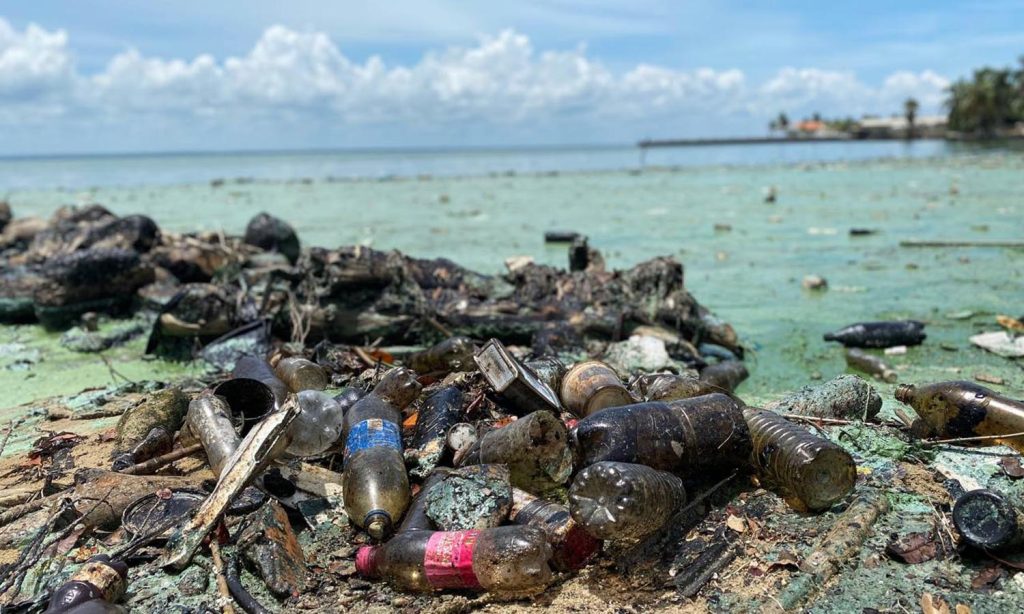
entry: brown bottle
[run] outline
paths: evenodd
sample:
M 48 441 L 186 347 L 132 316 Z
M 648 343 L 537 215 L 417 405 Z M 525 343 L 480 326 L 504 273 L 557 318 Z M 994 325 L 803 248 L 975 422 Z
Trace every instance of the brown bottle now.
M 895 393 L 895 399 L 911 406 L 920 418 L 914 422 L 913 431 L 919 436 L 934 436 L 948 438 L 1007 435 L 1024 432 L 1024 403 L 999 395 L 988 389 L 969 381 L 950 381 L 919 386 L 900 384 Z M 984 442 L 989 445 L 1003 444 L 1024 453 L 1024 438 L 1008 438 Z
M 425 480 L 416 496 L 412 500 L 400 526 L 397 532 L 421 530 L 435 530 L 436 526 L 426 513 L 427 492 L 445 477 L 452 470 L 442 467 L 437 467 Z
M 288 357 L 280 359 L 275 368 L 275 372 L 278 377 L 294 394 L 306 390 L 313 390 L 322 391 L 328 386 L 328 377 L 323 368 L 307 359 L 299 357 Z
M 643 465 L 618 462 L 599 462 L 587 467 L 576 476 L 569 493 L 570 510 L 574 519 L 592 535 L 600 539 L 639 539 L 661 528 L 686 501 L 686 493 L 681 479 L 667 472 L 659 471 Z
M 572 470 L 572 453 L 568 446 L 568 436 L 564 424 L 551 412 L 542 409 L 523 417 L 506 426 L 489 431 L 475 443 L 473 449 L 460 458 L 460 465 L 489 464 L 503 464 L 508 465 L 513 486 L 529 490 L 544 489 L 566 482 Z
M 744 410 L 753 446 L 752 462 L 760 478 L 768 487 L 776 489 L 795 510 L 802 511 L 819 511 L 827 509 L 853 491 L 856 475 L 856 465 L 850 454 L 835 444 L 808 431 L 773 412 L 761 409 L 749 408 Z
M 606 408 L 633 404 L 632 397 L 612 368 L 600 361 L 585 361 L 574 365 L 565 374 L 562 380 L 560 391 L 561 400 L 567 410 L 582 418 Z
M 462 371 L 476 371 L 476 366 L 473 357 L 476 349 L 472 340 L 466 337 L 456 336 L 445 340 L 423 351 L 411 354 L 406 361 L 409 367 L 418 373 L 427 374 L 444 374 Z
M 845 351 L 845 357 L 847 365 L 851 368 L 858 370 L 867 374 L 876 376 L 887 382 L 892 383 L 896 382 L 898 378 L 898 374 L 886 363 L 879 357 L 857 348 L 847 348 Z
M 124 595 L 127 581 L 127 565 L 120 561 L 112 560 L 105 553 L 90 558 L 85 565 L 72 575 L 70 579 L 56 590 L 50 598 L 49 606 L 44 614 L 52 614 L 76 612 L 105 612 L 124 611 L 113 605 Z
M 569 571 L 582 568 L 586 563 L 600 548 L 601 541 L 593 537 L 574 520 L 566 506 L 539 498 L 521 489 L 513 488 L 512 493 L 513 501 L 509 518 L 516 524 L 535 526 L 544 531 L 553 550 L 552 562 L 559 571 Z
M 724 394 L 716 393 L 667 403 L 659 402 L 643 403 L 603 410 L 580 421 L 573 432 L 573 439 L 581 467 L 604 461 L 614 461 L 647 465 L 656 469 L 673 472 L 684 477 L 695 475 L 706 470 L 723 470 L 748 465 L 751 449 L 750 435 L 739 404 Z
M 544 532 L 535 527 L 515 525 L 487 529 L 449 532 L 415 530 L 398 533 L 384 545 L 360 547 L 356 559 L 357 570 L 366 577 L 383 578 L 396 588 L 409 591 L 426 592 L 444 589 L 466 589 L 487 591 L 497 596 L 520 597 L 542 592 L 552 582 L 552 574 L 548 564 L 552 552 Z
M 363 528 L 374 538 L 383 539 L 391 532 L 394 525 L 401 517 L 409 503 L 410 489 L 402 452 L 402 443 L 400 433 L 401 411 L 417 397 L 421 389 L 414 372 L 404 368 L 395 368 L 386 374 L 371 393 L 356 402 L 345 416 L 345 442 L 343 488 L 346 510 L 354 524 Z
M 416 466 L 409 473 L 415 477 L 425 476 L 436 466 L 445 451 L 446 438 L 450 429 L 462 419 L 463 392 L 455 386 L 445 386 L 435 391 L 424 400 L 419 412 L 411 447 L 406 453 L 406 457 Z
M 732 393 L 749 375 L 748 371 L 744 363 L 740 361 L 730 360 L 707 366 L 700 373 L 700 380 L 714 387 L 720 391 Z

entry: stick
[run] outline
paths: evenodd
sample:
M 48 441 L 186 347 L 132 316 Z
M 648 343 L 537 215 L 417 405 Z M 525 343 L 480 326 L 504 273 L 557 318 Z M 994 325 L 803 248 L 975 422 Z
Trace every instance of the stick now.
M 216 578 L 218 590 L 223 599 L 222 610 L 223 614 L 236 614 L 232 604 L 232 596 L 229 590 L 224 570 L 224 564 L 221 556 L 220 547 L 216 539 L 212 539 L 209 546 L 214 565 L 216 572 Z
M 953 444 L 974 442 L 981 441 L 990 441 L 1000 439 L 1010 439 L 1020 437 L 1024 437 L 1024 432 L 1017 432 L 1017 433 L 993 435 L 978 436 L 926 441 L 922 442 L 922 446 L 933 446 L 943 444 Z
M 444 326 L 433 317 L 429 316 L 425 317 L 426 322 L 447 338 L 455 336 L 451 330 Z
M 174 450 L 168 453 L 128 467 L 118 473 L 130 475 L 144 475 L 178 460 L 204 450 L 201 442 L 187 447 Z
M 968 241 L 946 240 L 903 240 L 899 243 L 900 247 L 920 248 L 928 248 L 935 247 L 939 248 L 950 247 L 986 247 L 1001 248 L 1024 249 L 1024 242 L 1000 241 Z
M 862 424 L 868 426 L 876 427 L 885 426 L 897 428 L 903 425 L 890 422 L 885 422 L 873 423 L 860 421 L 832 418 L 828 418 L 796 414 L 784 413 L 780 415 L 788 420 L 813 424 L 818 422 L 828 425 L 847 425 Z

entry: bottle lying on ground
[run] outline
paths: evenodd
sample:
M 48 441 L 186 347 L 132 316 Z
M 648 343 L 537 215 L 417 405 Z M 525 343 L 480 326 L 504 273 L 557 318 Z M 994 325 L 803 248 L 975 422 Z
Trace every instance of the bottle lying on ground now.
M 333 398 L 318 390 L 304 390 L 295 395 L 300 410 L 298 415 L 289 426 L 289 444 L 285 451 L 288 456 L 300 458 L 314 458 L 328 453 L 338 442 L 343 431 L 344 410 L 341 404 Z
M 924 330 L 925 324 L 921 322 L 912 320 L 886 321 L 857 323 L 824 335 L 824 341 L 836 341 L 848 347 L 871 348 L 884 348 L 905 345 L 909 346 L 921 344 L 926 337 Z
M 753 447 L 752 462 L 761 481 L 784 497 L 789 505 L 799 511 L 818 511 L 827 509 L 853 491 L 856 475 L 856 465 L 851 455 L 837 445 L 808 431 L 773 412 L 748 407 L 743 413 L 750 431 Z
M 461 390 L 454 386 L 446 386 L 437 390 L 425 399 L 420 408 L 410 449 L 406 453 L 406 457 L 415 467 L 409 472 L 416 477 L 427 475 L 439 462 L 445 450 L 446 439 L 450 428 L 461 420 L 464 396 Z
M 280 359 L 275 368 L 275 372 L 278 377 L 294 394 L 306 390 L 324 390 L 328 383 L 328 377 L 323 368 L 307 359 L 299 357 L 288 357 Z
M 725 391 L 731 393 L 749 376 L 749 372 L 743 362 L 730 360 L 707 366 L 700 373 L 700 380 L 714 387 L 720 391 Z
M 51 597 L 48 608 L 44 614 L 70 613 L 81 614 L 91 614 L 123 612 L 123 608 L 113 605 L 124 595 L 127 579 L 127 565 L 120 561 L 112 560 L 104 553 L 90 558 L 85 565 L 72 575 L 70 579 L 58 588 Z
M 686 493 L 681 479 L 670 473 L 656 470 L 644 465 L 619 462 L 598 462 L 582 470 L 576 477 L 569 491 L 570 510 L 574 520 L 594 537 L 608 540 L 639 539 L 660 529 L 686 502 Z
M 386 374 L 371 393 L 355 403 L 345 417 L 345 442 L 343 488 L 346 510 L 353 522 L 364 529 L 374 538 L 382 539 L 389 535 L 394 525 L 401 517 L 409 503 L 410 489 L 402 452 L 402 443 L 400 433 L 401 411 L 417 397 L 421 389 L 414 372 L 404 368 L 395 368 Z
M 627 405 L 633 403 L 633 399 L 613 369 L 603 362 L 597 361 L 585 361 L 574 365 L 564 375 L 561 383 L 560 397 L 567 410 L 578 416 L 585 417 L 605 408 Z
M 614 461 L 643 464 L 661 470 L 671 471 L 685 477 L 694 475 L 708 469 L 725 470 L 736 467 L 748 466 L 751 449 L 750 435 L 739 404 L 724 394 L 714 394 L 668 402 L 650 402 L 602 410 L 580 421 L 573 432 L 574 445 L 581 467 L 604 461 Z
M 671 373 L 654 373 L 642 375 L 635 379 L 631 385 L 631 390 L 637 397 L 647 401 L 671 401 L 701 396 L 717 392 L 721 392 L 708 382 L 703 381 L 698 377 L 690 375 L 679 375 Z
M 898 378 L 898 374 L 886 363 L 879 357 L 857 348 L 848 348 L 845 352 L 845 357 L 847 365 L 852 368 L 880 378 L 887 382 L 892 383 L 896 382 Z
M 573 519 L 568 508 L 558 503 L 541 499 L 521 489 L 512 488 L 513 503 L 509 518 L 516 524 L 534 526 L 544 531 L 553 550 L 552 562 L 559 571 L 569 571 L 582 568 L 586 563 L 600 548 L 601 542 L 592 536 Z
M 572 453 L 568 446 L 568 435 L 564 425 L 552 412 L 540 410 L 523 417 L 503 427 L 491 430 L 478 439 L 470 450 L 459 458 L 459 465 L 490 464 L 506 464 L 509 468 L 512 485 L 535 492 L 566 482 L 572 471 Z
M 461 371 L 476 371 L 476 366 L 473 359 L 476 349 L 471 339 L 459 335 L 445 340 L 423 351 L 410 354 L 406 361 L 409 367 L 418 373 L 444 374 Z
M 440 482 L 451 470 L 443 467 L 437 467 L 424 481 L 419 491 L 413 499 L 398 529 L 399 533 L 407 531 L 423 530 L 432 531 L 437 527 L 426 513 L 427 494 L 432 487 Z
M 551 548 L 543 531 L 535 527 L 515 525 L 487 529 L 449 532 L 416 530 L 400 532 L 383 545 L 361 547 L 357 553 L 356 566 L 360 574 L 372 578 L 383 578 L 396 588 L 409 591 L 426 592 L 443 589 L 460 589 L 483 590 L 500 597 L 523 597 L 541 592 L 552 582 L 552 574 L 547 561 L 551 558 Z
M 1001 550 L 1024 543 L 1024 513 L 1003 494 L 988 489 L 978 489 L 963 494 L 955 503 L 952 514 L 954 524 L 964 541 L 977 548 L 984 550 Z
M 1024 432 L 1024 403 L 999 395 L 993 391 L 969 381 L 949 381 L 918 386 L 910 385 L 900 385 L 895 392 L 895 399 L 911 406 L 919 416 L 912 428 L 913 432 L 920 437 L 931 436 L 949 438 L 1008 435 Z M 1014 437 L 981 442 L 986 445 L 1003 444 L 1024 453 L 1024 437 Z

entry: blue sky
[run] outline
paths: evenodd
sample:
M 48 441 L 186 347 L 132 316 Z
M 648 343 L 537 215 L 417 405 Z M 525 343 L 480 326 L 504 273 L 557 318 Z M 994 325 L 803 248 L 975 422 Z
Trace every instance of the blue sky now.
M 826 115 L 889 114 L 910 94 L 921 100 L 924 113 L 940 112 L 944 86 L 978 66 L 1012 64 L 1024 51 L 1024 1 L 983 2 L 694 2 L 651 0 L 522 0 L 512 3 L 394 0 L 390 2 L 270 2 L 64 1 L 0 2 L 0 154 L 142 150 L 465 145 L 629 142 L 647 136 L 714 136 L 763 133 L 768 119 L 783 109 L 795 118 L 818 110 Z

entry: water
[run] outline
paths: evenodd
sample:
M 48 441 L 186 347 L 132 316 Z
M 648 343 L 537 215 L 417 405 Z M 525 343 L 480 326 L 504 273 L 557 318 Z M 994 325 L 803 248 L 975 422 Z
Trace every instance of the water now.
M 972 347 L 966 339 L 977 331 L 996 329 L 995 314 L 1024 315 L 1024 250 L 990 248 L 918 249 L 899 247 L 902 239 L 1024 240 L 1024 155 L 1017 151 L 950 148 L 940 143 L 807 145 L 821 158 L 833 155 L 834 161 L 758 164 L 759 156 L 771 157 L 774 146 L 747 147 L 739 158 L 723 161 L 715 147 L 652 151 L 647 170 L 592 170 L 626 168 L 627 150 L 569 150 L 535 155 L 525 151 L 487 154 L 395 154 L 399 159 L 373 162 L 392 169 L 409 164 L 411 178 L 379 180 L 229 181 L 222 185 L 180 179 L 198 173 L 196 158 L 181 159 L 162 169 L 168 157 L 134 160 L 139 177 L 132 181 L 118 158 L 37 162 L 89 169 L 115 187 L 70 191 L 38 188 L 12 191 L 9 198 L 17 215 L 49 215 L 59 204 L 99 201 L 118 213 L 149 213 L 167 231 L 218 229 L 240 234 L 251 215 L 264 210 L 293 222 L 305 244 L 328 246 L 361 244 L 428 257 L 443 256 L 484 272 L 501 272 L 506 256 L 529 255 L 542 262 L 565 266 L 566 247 L 543 244 L 544 230 L 569 229 L 585 233 L 615 268 L 667 253 L 685 263 L 687 286 L 701 302 L 734 324 L 752 351 L 752 376 L 741 392 L 754 402 L 846 370 L 840 349 L 821 340 L 822 333 L 859 320 L 911 317 L 928 321 L 929 342 L 891 360 L 904 382 L 973 377 L 976 373 L 1003 374 L 1007 393 L 1020 395 L 1024 387 L 1016 364 Z M 321 160 L 326 175 L 334 153 L 288 156 L 198 157 L 218 176 L 279 172 L 286 176 L 315 176 L 308 159 Z M 513 160 L 536 170 L 556 161 L 567 166 L 575 159 L 576 170 L 559 167 L 559 173 L 478 174 L 467 169 L 508 165 Z M 32 394 L 61 387 L 62 377 L 41 372 L 27 384 L 21 374 L 0 374 L 0 386 L 13 377 Z M 831 289 L 820 294 L 801 290 L 801 279 L 810 273 L 827 277 Z M 880 158 L 874 146 L 910 147 L 911 156 Z M 46 172 L 25 161 L 24 182 L 42 182 Z M 869 237 L 849 236 L 853 226 L 879 230 Z M 765 203 L 762 194 L 771 185 L 778 191 L 776 204 Z M 948 318 L 947 314 L 967 310 L 975 315 L 965 320 Z M 427 166 L 449 170 L 419 177 Z M 288 164 L 303 170 L 295 175 L 284 173 Z M 675 157 L 672 166 L 653 156 Z M 455 160 L 467 160 L 468 166 L 448 166 Z M 891 399 L 891 386 L 879 385 Z

